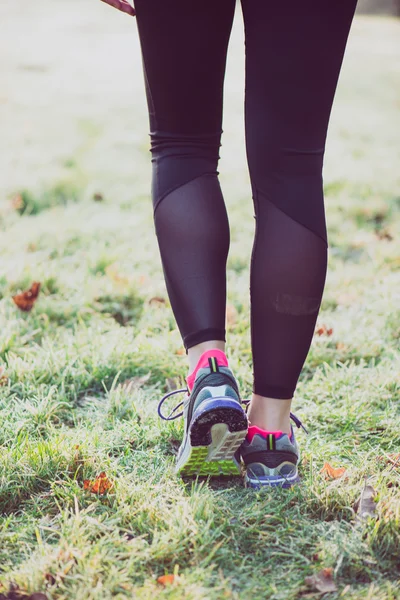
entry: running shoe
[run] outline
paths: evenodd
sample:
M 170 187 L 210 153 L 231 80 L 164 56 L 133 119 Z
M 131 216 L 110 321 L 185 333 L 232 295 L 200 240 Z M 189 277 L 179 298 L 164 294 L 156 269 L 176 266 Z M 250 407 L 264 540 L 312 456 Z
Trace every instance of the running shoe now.
M 223 351 L 214 348 L 202 354 L 193 373 L 186 378 L 187 389 L 176 390 L 163 397 L 159 404 L 158 413 L 165 420 L 171 420 L 184 415 L 184 437 L 177 455 L 176 472 L 182 476 L 224 476 L 241 475 L 240 465 L 234 455 L 246 437 L 248 426 L 247 415 L 241 404 L 240 396 L 236 380 L 228 365 L 227 357 Z M 186 392 L 183 402 L 176 407 L 167 418 L 161 412 L 162 404 L 171 394 Z M 176 415 L 176 411 L 183 405 L 183 411 Z
M 269 432 L 254 426 L 250 426 L 246 437 L 239 451 L 246 468 L 245 481 L 245 487 L 260 489 L 266 487 L 277 487 L 288 488 L 300 481 L 298 470 L 300 455 L 299 448 L 291 425 L 291 436 L 281 431 Z M 300 427 L 307 431 L 299 419 L 291 414 L 292 419 L 300 429 Z

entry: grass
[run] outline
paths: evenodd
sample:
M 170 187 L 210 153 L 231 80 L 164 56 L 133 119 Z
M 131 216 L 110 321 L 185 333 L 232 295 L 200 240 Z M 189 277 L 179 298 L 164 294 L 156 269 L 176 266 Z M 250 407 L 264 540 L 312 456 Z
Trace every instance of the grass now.
M 60 158 L 60 169 L 67 168 L 70 174 L 29 191 L 13 188 L 21 200 L 2 204 L 0 250 L 0 365 L 3 369 L 0 382 L 0 594 L 18 584 L 21 597 L 41 591 L 51 600 L 155 599 L 279 599 L 316 598 L 321 595 L 306 585 L 305 578 L 331 567 L 338 591 L 329 598 L 392 600 L 400 597 L 400 471 L 386 457 L 400 451 L 400 209 L 398 163 L 399 151 L 394 144 L 398 104 L 393 91 L 399 85 L 398 54 L 393 50 L 400 23 L 390 19 L 360 18 L 356 21 L 336 100 L 328 145 L 325 186 L 330 245 L 329 271 L 319 323 L 333 329 L 332 335 L 315 335 L 296 393 L 294 408 L 309 429 L 309 435 L 300 434 L 303 485 L 291 490 L 257 493 L 243 488 L 241 480 L 183 481 L 173 476 L 174 459 L 182 432 L 181 422 L 159 423 L 156 414 L 157 400 L 169 387 L 182 384 L 186 371 L 185 357 L 166 294 L 152 223 L 148 186 L 148 151 L 142 138 L 134 144 L 140 164 L 133 176 L 127 164 L 116 161 L 124 179 L 117 195 L 99 162 L 95 177 L 103 196 L 94 198 L 94 183 L 87 183 L 96 167 L 93 137 L 100 138 L 107 121 L 102 113 L 91 123 L 77 101 L 73 117 L 83 138 L 76 156 Z M 254 223 L 244 161 L 239 168 L 233 148 L 240 147 L 242 124 L 236 113 L 241 100 L 232 90 L 238 81 L 241 47 L 235 42 L 227 80 L 227 122 L 221 178 L 231 220 L 232 242 L 228 266 L 229 292 L 228 354 L 245 398 L 251 393 L 252 373 L 249 327 L 248 269 Z M 366 481 L 375 488 L 377 517 L 357 524 L 353 509 Z M 10 296 L 30 286 L 32 281 L 42 282 L 40 297 L 31 313 L 20 313 Z M 115 486 L 101 497 L 84 489 L 83 482 L 105 471 Z M 324 462 L 347 468 L 341 479 L 327 481 L 321 471 Z M 143 131 L 144 105 L 138 99 L 134 127 Z M 176 573 L 176 583 L 165 588 L 156 581 L 160 575 Z M 381 53 L 374 51 L 373 37 L 386 40 Z M 370 114 L 380 114 L 379 127 L 371 127 Z

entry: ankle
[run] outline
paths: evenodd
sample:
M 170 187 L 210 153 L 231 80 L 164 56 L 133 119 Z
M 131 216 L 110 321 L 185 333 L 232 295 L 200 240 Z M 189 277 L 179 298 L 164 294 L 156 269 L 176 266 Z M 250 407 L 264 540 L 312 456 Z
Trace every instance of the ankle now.
M 190 375 L 195 369 L 197 365 L 200 358 L 205 351 L 210 350 L 217 349 L 225 352 L 225 341 L 213 341 L 206 341 L 198 344 L 188 349 L 189 369 L 188 374 Z
M 290 415 L 292 399 L 280 399 L 265 397 L 253 393 L 248 412 L 249 425 L 258 427 L 267 431 L 281 431 L 289 435 L 291 432 Z

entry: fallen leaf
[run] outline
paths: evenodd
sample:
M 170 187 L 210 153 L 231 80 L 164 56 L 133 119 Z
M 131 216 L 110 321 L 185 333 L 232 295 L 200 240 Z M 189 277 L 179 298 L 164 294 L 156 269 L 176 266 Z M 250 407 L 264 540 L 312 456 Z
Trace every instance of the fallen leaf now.
M 84 480 L 84 490 L 90 491 L 91 493 L 95 493 L 101 495 L 106 493 L 113 488 L 114 484 L 109 480 L 105 472 L 101 472 L 94 480 Z
M 11 200 L 11 205 L 14 210 L 20 210 L 24 207 L 24 203 L 23 198 L 21 194 L 16 194 Z
M 313 560 L 311 561 L 318 562 L 320 559 L 320 557 L 318 553 L 314 553 L 316 554 L 313 554 L 311 558 Z
M 141 376 L 136 376 L 128 379 L 121 383 L 120 386 L 122 388 L 126 391 L 129 392 L 136 390 L 143 386 L 149 379 L 151 375 L 151 371 L 146 374 Z
M 100 202 L 104 200 L 104 198 L 103 194 L 97 192 L 93 194 L 93 200 L 97 202 Z
M 342 467 L 336 468 L 332 467 L 328 462 L 325 462 L 321 470 L 321 473 L 324 473 L 326 478 L 329 479 L 337 479 L 341 477 L 342 477 L 346 470 L 346 468 Z
M 22 310 L 28 312 L 31 310 L 38 297 L 40 289 L 41 284 L 38 282 L 33 282 L 30 289 L 19 294 L 12 296 L 12 298 L 16 305 Z
M 333 328 L 329 328 L 329 329 L 323 324 L 316 329 L 315 333 L 320 336 L 324 335 L 331 336 L 333 332 Z
M 177 349 L 175 353 L 176 355 L 180 355 L 181 356 L 186 354 L 186 350 L 184 348 L 180 348 L 178 349 Z
M 392 453 L 392 454 L 383 455 L 378 457 L 378 461 L 383 462 L 387 464 L 390 464 L 396 467 L 400 467 L 400 453 L 394 454 L 396 453 Z
M 51 585 L 55 585 L 56 584 L 56 580 L 55 576 L 51 573 L 45 573 L 44 577 L 47 582 Z
M 9 380 L 8 376 L 7 375 L 5 372 L 5 367 L 4 365 L 0 365 L 0 387 L 2 387 L 6 386 Z
M 305 578 L 305 583 L 314 590 L 322 593 L 326 593 L 333 592 L 337 591 L 337 587 L 333 579 L 333 568 L 323 568 L 320 572 L 314 575 Z
M 176 576 L 173 574 L 168 574 L 158 577 L 157 582 L 165 587 L 165 586 L 170 585 L 174 583 L 176 579 Z
M 154 296 L 148 301 L 149 305 L 153 305 L 157 306 L 164 305 L 166 302 L 165 298 L 158 296 Z
M 376 518 L 376 504 L 374 500 L 376 496 L 376 493 L 373 487 L 365 482 L 364 487 L 359 498 L 354 505 L 354 509 L 357 515 L 357 520 L 363 520 L 369 517 L 373 517 Z
M 339 341 L 336 345 L 336 349 L 340 350 L 344 350 L 346 349 L 346 345 L 344 343 L 340 342 Z
M 386 229 L 381 229 L 375 232 L 379 240 L 393 241 L 393 237 L 391 233 Z

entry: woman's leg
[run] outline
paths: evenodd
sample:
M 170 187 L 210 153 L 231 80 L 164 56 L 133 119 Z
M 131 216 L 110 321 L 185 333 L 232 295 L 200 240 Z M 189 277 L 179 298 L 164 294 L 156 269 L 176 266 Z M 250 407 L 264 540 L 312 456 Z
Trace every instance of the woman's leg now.
M 210 347 L 224 350 L 226 298 L 226 263 L 229 247 L 229 226 L 224 201 L 219 184 L 217 168 L 222 127 L 223 88 L 227 50 L 234 14 L 235 0 L 206 0 L 197 3 L 186 0 L 135 0 L 148 103 L 153 171 L 152 188 L 155 226 L 169 299 L 190 360 L 190 372 L 194 368 L 202 352 Z
M 289 417 L 291 400 L 311 343 L 325 283 L 327 262 L 327 238 L 324 209 L 322 167 L 329 119 L 347 39 L 356 5 L 356 0 L 347 0 L 338 3 L 327 0 L 314 0 L 274 2 L 267 0 L 242 0 L 246 49 L 246 91 L 245 108 L 247 153 L 255 209 L 256 229 L 251 266 L 251 325 L 254 377 L 253 396 L 249 413 L 250 423 L 264 429 L 290 433 Z

